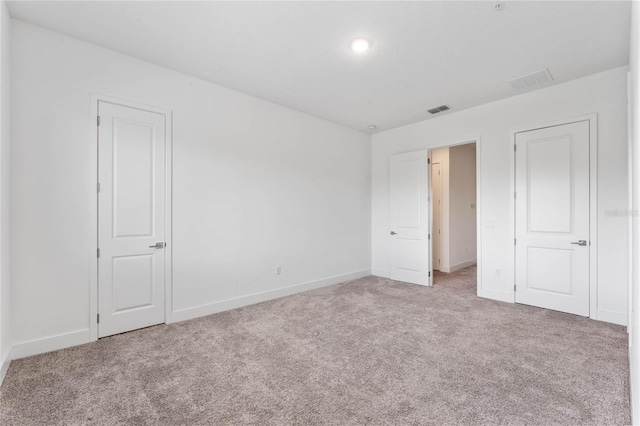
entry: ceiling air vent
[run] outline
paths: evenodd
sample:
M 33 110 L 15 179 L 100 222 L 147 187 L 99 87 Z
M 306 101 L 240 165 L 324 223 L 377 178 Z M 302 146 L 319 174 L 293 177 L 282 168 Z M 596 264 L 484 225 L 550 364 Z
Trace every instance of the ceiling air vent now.
M 450 109 L 450 107 L 446 105 L 442 105 L 440 106 L 429 109 L 428 108 L 428 112 L 432 114 L 436 114 L 440 112 L 446 111 Z
M 548 69 L 545 69 L 526 75 L 510 80 L 510 85 L 517 90 L 523 90 L 532 88 L 549 82 L 553 80 L 553 79 Z

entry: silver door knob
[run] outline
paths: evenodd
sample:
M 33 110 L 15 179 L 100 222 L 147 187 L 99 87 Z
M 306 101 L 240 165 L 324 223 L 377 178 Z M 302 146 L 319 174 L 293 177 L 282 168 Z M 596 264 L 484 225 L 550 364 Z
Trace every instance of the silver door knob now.
M 156 242 L 156 244 L 154 245 L 149 246 L 149 248 L 153 248 L 160 249 L 164 248 L 166 245 L 166 243 L 164 242 Z
M 574 242 L 570 242 L 570 244 L 572 244 L 581 246 L 585 246 L 587 245 L 587 241 L 585 240 L 581 240 Z
M 396 235 L 397 233 L 393 231 L 391 231 L 390 234 L 392 235 Z

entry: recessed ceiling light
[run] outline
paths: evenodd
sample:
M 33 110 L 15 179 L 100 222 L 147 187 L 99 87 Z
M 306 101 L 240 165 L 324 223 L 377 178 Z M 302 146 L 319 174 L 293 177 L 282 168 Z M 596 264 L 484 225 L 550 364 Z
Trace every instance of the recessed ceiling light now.
M 354 52 L 358 53 L 362 53 L 368 50 L 370 46 L 370 45 L 369 41 L 365 39 L 356 39 L 351 42 L 351 48 Z
M 369 125 L 368 128 L 368 129 L 372 131 L 377 129 L 377 126 L 372 124 L 373 125 Z

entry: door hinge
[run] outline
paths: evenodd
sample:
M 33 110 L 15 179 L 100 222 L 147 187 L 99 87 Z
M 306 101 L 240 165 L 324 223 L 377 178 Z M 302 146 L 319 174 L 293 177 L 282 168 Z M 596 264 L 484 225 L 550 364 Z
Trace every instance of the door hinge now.
M 428 158 L 428 164 L 431 164 L 431 160 L 432 159 Z
M 429 233 L 428 237 L 429 241 L 431 239 L 431 235 Z
M 99 325 L 100 321 L 100 314 L 97 314 L 97 322 Z
M 101 249 L 97 248 L 97 256 L 99 259 L 100 255 L 100 250 Z
M 431 273 L 429 270 L 428 276 L 431 277 Z
M 514 284 L 514 293 L 516 290 L 516 284 Z
M 99 194 L 101 187 L 99 181 L 97 184 L 97 191 Z
M 97 116 L 97 126 L 100 126 L 100 116 Z
M 517 145 L 514 144 L 514 152 L 517 151 Z
M 515 237 L 514 239 L 514 245 L 516 245 L 516 243 L 517 239 Z

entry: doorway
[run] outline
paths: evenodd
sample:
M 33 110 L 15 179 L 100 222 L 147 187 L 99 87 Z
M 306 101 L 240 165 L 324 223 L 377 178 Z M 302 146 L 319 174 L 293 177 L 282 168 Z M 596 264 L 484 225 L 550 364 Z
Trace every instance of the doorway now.
M 435 273 L 449 273 L 465 270 L 475 294 L 479 292 L 481 275 L 474 270 L 466 270 L 476 264 L 476 259 L 480 257 L 480 249 L 476 211 L 480 201 L 478 167 L 480 143 L 480 138 L 474 138 L 459 144 L 443 145 L 447 153 L 446 161 L 438 157 L 438 148 L 395 154 L 390 157 L 389 181 L 390 215 L 390 272 L 389 276 L 393 280 L 428 286 L 432 286 Z M 450 248 L 442 243 L 443 228 L 451 226 L 449 196 L 445 189 L 449 187 L 449 161 L 448 154 L 450 149 L 454 150 L 454 164 L 460 173 L 454 176 L 454 187 L 462 180 L 465 190 L 464 196 L 454 197 L 453 212 L 454 225 L 458 223 L 459 213 L 466 218 L 461 221 L 465 225 L 454 232 L 456 239 L 453 247 L 455 251 L 453 258 L 450 253 Z M 439 215 L 440 228 L 439 261 L 437 267 L 440 271 L 434 269 L 434 240 L 433 221 L 434 217 L 433 188 L 432 184 L 434 173 L 436 177 L 436 192 L 442 184 L 441 200 L 435 212 Z M 455 260 L 454 264 L 448 263 L 451 258 Z
M 170 112 L 123 101 L 95 97 L 96 125 L 96 175 L 95 221 L 97 254 L 95 266 L 95 290 L 91 297 L 95 300 L 96 320 L 91 329 L 94 339 L 167 322 L 170 309 L 170 280 L 171 252 L 170 248 L 171 208 L 171 157 Z
M 477 262 L 477 192 L 476 143 L 472 142 L 430 150 L 430 154 L 431 172 L 430 170 L 432 257 L 431 262 L 433 269 L 433 284 L 437 285 L 446 281 L 450 274 L 475 266 Z M 476 271 L 469 269 L 464 276 L 471 286 L 476 287 Z

